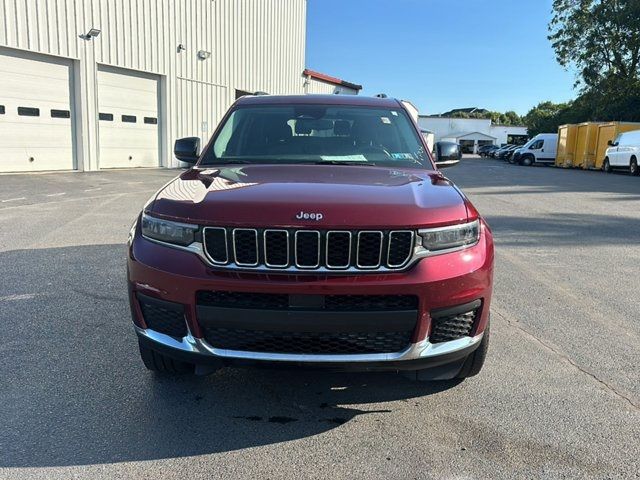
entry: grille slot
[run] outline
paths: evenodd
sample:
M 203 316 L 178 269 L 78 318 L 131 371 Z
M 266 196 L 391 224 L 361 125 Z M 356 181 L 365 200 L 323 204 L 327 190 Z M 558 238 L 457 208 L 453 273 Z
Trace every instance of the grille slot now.
M 229 260 L 227 248 L 227 233 L 225 228 L 207 228 L 204 233 L 205 249 L 212 261 L 219 264 L 226 264 Z
M 205 253 L 210 263 L 221 268 L 254 270 L 259 271 L 299 271 L 312 270 L 325 272 L 336 271 L 389 271 L 400 270 L 407 267 L 412 259 L 416 236 L 412 230 L 394 231 L 370 230 L 357 231 L 343 230 L 327 231 L 287 229 L 269 229 L 205 227 L 202 234 Z
M 179 338 L 183 337 L 187 335 L 187 328 L 184 315 L 184 307 L 180 304 L 160 300 L 138 293 L 137 297 L 142 313 L 145 322 L 148 328 L 164 334 Z
M 351 256 L 351 249 L 352 237 L 351 232 L 337 231 L 329 231 L 326 236 L 326 264 L 328 268 L 333 268 L 340 269 L 349 267 Z
M 470 304 L 471 308 L 469 310 L 460 312 L 460 311 L 442 315 L 432 312 L 432 329 L 428 340 L 432 343 L 439 343 L 458 339 L 471 335 L 473 330 L 475 321 L 479 312 L 480 301 L 474 304 Z
M 325 309 L 335 311 L 368 311 L 372 310 L 376 311 L 393 310 L 418 310 L 418 297 L 411 295 L 327 295 L 325 298 Z
M 253 229 L 235 229 L 233 232 L 233 242 L 235 262 L 241 266 L 258 266 L 258 248 L 257 231 Z
M 381 261 L 382 253 L 383 233 L 376 231 L 363 231 L 358 233 L 357 262 L 357 266 L 361 268 L 375 268 L 381 265 Z
M 276 353 L 305 354 L 356 354 L 389 353 L 402 351 L 410 344 L 412 331 L 388 332 L 319 333 L 315 332 L 282 332 L 216 328 L 204 328 L 206 341 L 216 348 L 244 351 Z
M 302 230 L 295 233 L 295 248 L 296 266 L 303 268 L 317 268 L 320 264 L 320 232 L 316 231 L 306 231 Z
M 411 256 L 414 243 L 414 237 L 413 232 L 407 231 L 392 231 L 389 235 L 389 245 L 387 255 L 387 265 L 393 268 L 402 266 L 407 262 L 408 262 Z
M 289 245 L 288 232 L 285 230 L 265 230 L 264 235 L 264 251 L 265 265 L 269 267 L 284 268 L 289 265 Z
M 324 302 L 318 302 L 324 306 L 316 308 L 317 310 L 342 311 L 381 311 L 418 310 L 418 297 L 413 295 L 309 295 L 309 297 L 323 297 Z M 291 308 L 288 294 L 253 293 L 245 292 L 211 291 L 198 291 L 197 296 L 197 305 L 233 308 L 286 310 Z
M 199 291 L 197 294 L 197 305 L 235 308 L 258 309 L 287 309 L 289 306 L 289 294 L 283 294 L 254 293 L 238 292 L 215 291 Z

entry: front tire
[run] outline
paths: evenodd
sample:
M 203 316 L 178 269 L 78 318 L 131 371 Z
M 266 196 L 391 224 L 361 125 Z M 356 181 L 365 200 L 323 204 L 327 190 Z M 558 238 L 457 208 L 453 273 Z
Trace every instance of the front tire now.
M 522 157 L 520 161 L 521 165 L 527 166 L 531 166 L 535 163 L 535 159 L 530 155 L 526 155 Z
M 165 374 L 185 374 L 194 373 L 195 366 L 189 363 L 178 361 L 154 351 L 139 343 L 140 356 L 146 368 L 152 371 Z
M 608 158 L 609 157 L 605 158 L 602 167 L 602 169 L 604 173 L 611 173 L 612 169 Z
M 630 174 L 633 176 L 638 176 L 640 173 L 638 166 L 638 162 L 636 158 L 632 156 L 630 163 Z
M 485 329 L 483 337 L 480 344 L 476 350 L 468 356 L 461 370 L 455 378 L 463 379 L 477 375 L 481 370 L 484 364 L 488 351 L 490 331 L 489 325 L 488 323 Z

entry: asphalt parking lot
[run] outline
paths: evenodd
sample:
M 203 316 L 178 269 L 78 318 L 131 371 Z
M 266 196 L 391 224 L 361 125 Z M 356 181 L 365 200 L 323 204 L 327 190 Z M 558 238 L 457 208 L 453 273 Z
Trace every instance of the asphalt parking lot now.
M 207 377 L 154 378 L 140 363 L 128 310 L 125 285 L 124 243 L 131 221 L 152 192 L 175 175 L 176 171 L 148 170 L 61 174 L 0 176 L 0 321 L 5 331 L 0 346 L 0 478 L 388 478 L 640 478 L 640 314 L 638 310 L 638 277 L 640 261 L 640 179 L 628 175 L 512 166 L 496 160 L 468 159 L 446 172 L 464 190 L 491 224 L 496 240 L 496 281 L 492 312 L 492 335 L 489 357 L 483 373 L 462 383 L 415 384 L 397 375 L 340 374 L 227 369 Z

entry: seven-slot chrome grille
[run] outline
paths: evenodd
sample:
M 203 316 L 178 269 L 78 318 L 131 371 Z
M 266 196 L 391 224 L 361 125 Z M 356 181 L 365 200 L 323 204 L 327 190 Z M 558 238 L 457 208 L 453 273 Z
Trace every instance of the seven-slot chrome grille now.
M 409 230 L 325 230 L 303 229 L 268 229 L 205 227 L 203 231 L 204 250 L 209 261 L 217 267 L 252 270 L 287 271 L 392 271 L 404 269 L 412 258 L 415 241 L 415 233 Z

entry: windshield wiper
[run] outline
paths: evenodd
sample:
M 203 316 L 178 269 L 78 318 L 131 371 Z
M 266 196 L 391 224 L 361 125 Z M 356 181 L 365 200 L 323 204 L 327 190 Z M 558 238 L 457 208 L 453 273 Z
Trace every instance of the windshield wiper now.
M 356 161 L 352 160 L 352 161 L 329 160 L 324 160 L 326 161 L 318 161 L 314 162 L 314 164 L 319 165 L 325 164 L 334 165 L 349 165 L 354 166 L 352 165 L 365 166 L 377 166 L 374 164 L 369 162 L 363 161 Z

